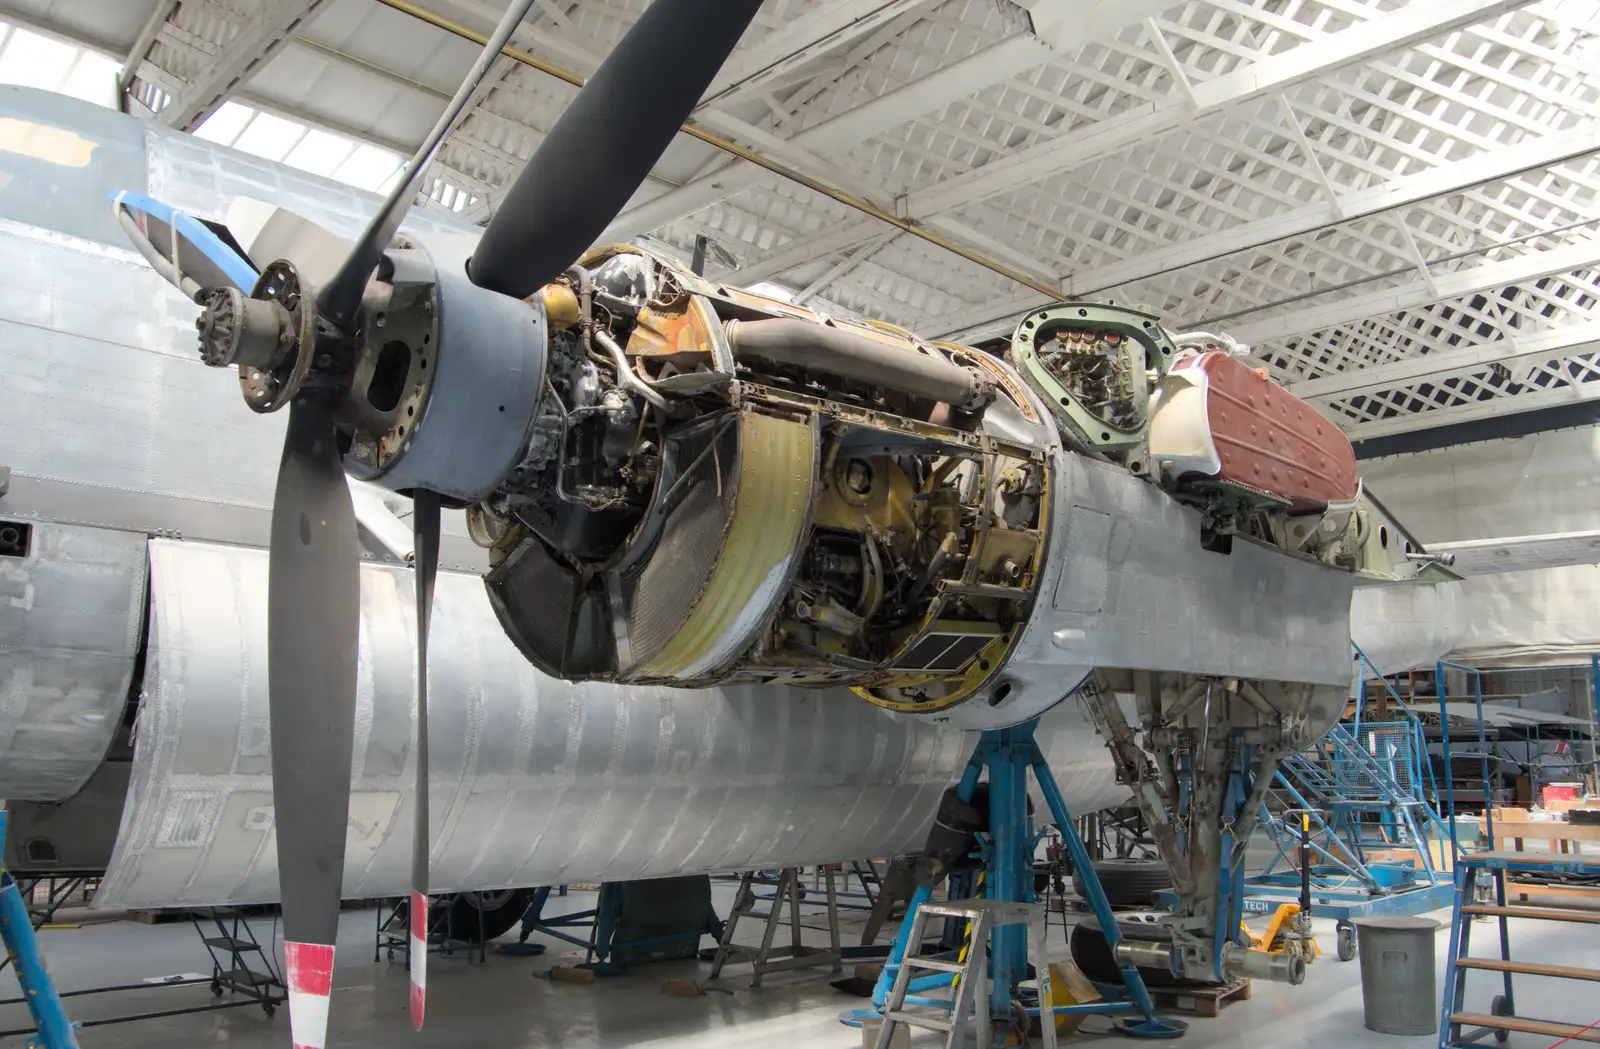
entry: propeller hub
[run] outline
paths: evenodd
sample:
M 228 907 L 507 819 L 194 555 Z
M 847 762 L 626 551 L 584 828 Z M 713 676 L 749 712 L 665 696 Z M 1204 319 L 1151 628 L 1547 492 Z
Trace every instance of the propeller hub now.
M 266 267 L 248 297 L 230 286 L 210 290 L 196 327 L 200 334 L 201 361 L 212 367 L 237 366 L 241 390 L 248 407 L 259 413 L 274 412 L 292 401 L 297 393 L 320 378 L 324 385 L 342 384 L 350 370 L 353 354 L 350 338 L 317 316 L 315 299 L 293 263 L 281 259 Z
M 200 357 L 206 365 L 217 368 L 240 365 L 268 372 L 281 364 L 293 347 L 296 327 L 290 312 L 277 302 L 246 297 L 236 288 L 230 285 L 212 289 L 208 294 L 203 312 L 195 323 L 200 335 Z

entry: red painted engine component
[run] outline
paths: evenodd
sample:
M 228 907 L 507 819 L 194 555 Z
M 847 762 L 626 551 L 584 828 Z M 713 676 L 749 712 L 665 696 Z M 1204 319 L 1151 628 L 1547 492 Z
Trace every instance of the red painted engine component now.
M 1173 372 L 1196 368 L 1206 373 L 1208 425 L 1222 466 L 1216 479 L 1249 487 L 1289 500 L 1295 512 L 1317 512 L 1329 503 L 1354 499 L 1360 490 L 1355 454 L 1346 435 L 1308 403 L 1232 355 L 1222 352 L 1207 352 L 1179 361 Z

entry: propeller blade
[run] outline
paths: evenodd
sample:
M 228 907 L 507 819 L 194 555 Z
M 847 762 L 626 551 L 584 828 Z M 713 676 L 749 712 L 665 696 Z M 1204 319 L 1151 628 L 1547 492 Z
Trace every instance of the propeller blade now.
M 254 286 L 259 274 L 225 225 L 199 220 L 155 199 L 131 191 L 115 190 L 108 194 L 114 216 L 129 240 L 159 274 L 185 294 L 192 297 L 203 289 L 232 285 L 247 294 Z
M 360 607 L 359 557 L 356 522 L 336 440 L 333 393 L 307 389 L 291 405 L 271 518 L 268 627 L 268 677 L 273 795 L 291 1025 L 296 1047 L 324 1047 L 341 893 L 352 764 Z
M 479 286 L 523 299 L 560 274 L 591 245 L 641 185 L 727 58 L 761 5 L 761 0 L 655 0 L 643 13 L 562 114 L 501 201 L 470 261 L 470 277 Z
M 370 222 L 335 276 L 321 290 L 318 296 L 318 312 L 342 331 L 350 331 L 366 286 L 410 206 L 425 169 L 452 126 L 532 5 L 533 0 L 513 0 L 472 67 L 405 169 L 405 177 L 399 180 Z
M 429 856 L 431 843 L 429 826 L 428 669 L 428 642 L 440 539 L 440 495 L 420 488 L 414 492 L 414 549 L 417 643 L 416 684 L 416 761 L 414 799 L 415 804 L 411 903 L 410 908 L 410 1010 L 414 1029 L 420 1031 L 424 1023 L 429 902 Z

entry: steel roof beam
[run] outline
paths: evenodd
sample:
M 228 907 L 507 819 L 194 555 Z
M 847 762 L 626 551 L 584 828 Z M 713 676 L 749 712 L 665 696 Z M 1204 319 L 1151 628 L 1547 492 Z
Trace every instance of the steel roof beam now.
M 1577 128 L 1524 141 L 1360 190 L 1341 194 L 1334 201 L 1316 204 L 1243 224 L 1074 275 L 1063 281 L 1065 297 L 1090 297 L 1135 282 L 1428 201 L 1451 194 L 1600 153 L 1600 124 L 1599 120 Z M 982 304 L 936 318 L 926 333 L 931 337 L 949 337 L 979 326 L 1004 320 L 1047 303 L 1043 296 L 1031 295 L 997 304 Z
M 1301 45 L 1279 55 L 1264 56 L 1239 69 L 1193 87 L 1194 106 L 1188 94 L 1176 91 L 1155 106 L 1141 107 L 995 161 L 924 190 L 907 194 L 906 212 L 922 221 L 997 194 L 1039 182 L 1059 172 L 1083 167 L 1245 101 L 1260 97 L 1526 6 L 1531 0 L 1414 0 L 1397 11 Z M 870 219 L 837 225 L 825 233 L 788 246 L 751 267 L 752 279 L 765 279 L 815 257 L 847 249 L 874 235 L 880 227 Z
M 179 0 L 159 0 L 154 5 L 149 17 L 127 53 L 118 76 L 117 85 L 118 105 L 125 110 L 124 97 L 136 76 L 140 66 L 162 28 L 178 5 Z
M 976 92 L 1017 71 L 1044 62 L 1052 53 L 1031 34 L 1018 34 L 796 134 L 788 140 L 790 145 L 815 153 L 840 152 L 882 132 Z M 699 211 L 759 183 L 767 173 L 755 166 L 733 162 L 646 202 L 628 208 L 612 222 L 596 243 L 623 241 L 640 232 L 651 230 Z M 866 240 L 883 229 L 875 220 L 850 224 L 867 228 Z
M 320 11 L 328 0 L 280 0 L 267 5 L 226 43 L 204 76 L 184 86 L 155 118 L 165 125 L 191 132 L 253 74 L 255 70 L 271 58 Z
M 1010 78 L 1171 5 L 1169 0 L 1120 0 L 1114 7 L 1102 1 L 1099 19 L 1075 19 L 1067 17 L 1076 0 L 1037 0 L 1031 10 L 1035 31 L 1017 34 L 800 132 L 788 142 L 813 153 L 836 153 Z M 599 243 L 623 240 L 697 212 L 758 183 L 765 173 L 753 165 L 733 164 L 698 177 L 675 190 L 625 210 L 598 239 Z M 852 247 L 881 233 L 882 225 L 873 219 L 850 225 L 867 231 L 845 247 Z
M 1399 450 L 1363 449 L 1359 442 L 1381 437 L 1415 432 L 1458 424 L 1585 404 L 1600 399 L 1600 381 L 1569 387 L 1495 397 L 1484 401 L 1415 413 L 1405 413 L 1392 418 L 1345 426 L 1346 433 L 1357 445 L 1358 458 L 1386 454 L 1396 454 Z M 1594 417 L 1572 418 L 1544 429 L 1592 424 Z M 1498 437 L 1518 436 L 1522 432 L 1538 432 L 1534 430 L 1512 432 L 1514 428 L 1508 427 L 1506 432 L 1491 435 Z M 1464 439 L 1449 443 L 1468 443 Z M 1472 439 L 1490 439 L 1486 436 Z
M 711 107 L 727 107 L 754 96 L 767 86 L 825 55 L 848 45 L 902 15 L 928 6 L 933 0 L 836 0 L 819 6 L 768 35 L 753 46 L 736 50 L 711 84 L 695 113 Z
M 1487 365 L 1498 364 L 1510 367 L 1524 363 L 1537 363 L 1600 350 L 1600 321 L 1563 326 L 1456 349 L 1434 352 L 1390 363 L 1335 373 L 1308 380 L 1287 384 L 1298 396 L 1318 402 L 1328 402 L 1446 379 L 1483 370 Z
M 1430 279 L 1356 295 L 1319 307 L 1296 310 L 1252 324 L 1226 325 L 1228 332 L 1242 342 L 1259 346 L 1306 334 L 1358 323 L 1366 320 L 1554 275 L 1589 268 L 1600 262 L 1600 233 L 1591 233 L 1555 248 L 1537 250 L 1503 261 L 1482 263 L 1450 272 L 1433 273 Z

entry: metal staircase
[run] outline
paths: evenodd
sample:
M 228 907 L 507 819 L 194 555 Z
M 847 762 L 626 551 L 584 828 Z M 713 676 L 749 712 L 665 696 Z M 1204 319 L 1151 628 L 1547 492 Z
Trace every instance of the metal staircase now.
M 1266 911 L 1299 888 L 1298 854 L 1302 845 L 1300 815 L 1310 814 L 1313 887 L 1322 914 L 1342 920 L 1365 914 L 1419 913 L 1448 903 L 1449 879 L 1436 868 L 1434 849 L 1442 856 L 1451 832 L 1430 801 L 1432 769 L 1428 760 L 1421 721 L 1391 689 L 1391 705 L 1404 715 L 1399 721 L 1361 722 L 1365 685 L 1357 694 L 1355 720 L 1338 724 L 1312 747 L 1282 760 L 1264 807 L 1263 824 L 1277 852 L 1267 870 L 1246 883 L 1256 899 L 1246 910 Z

